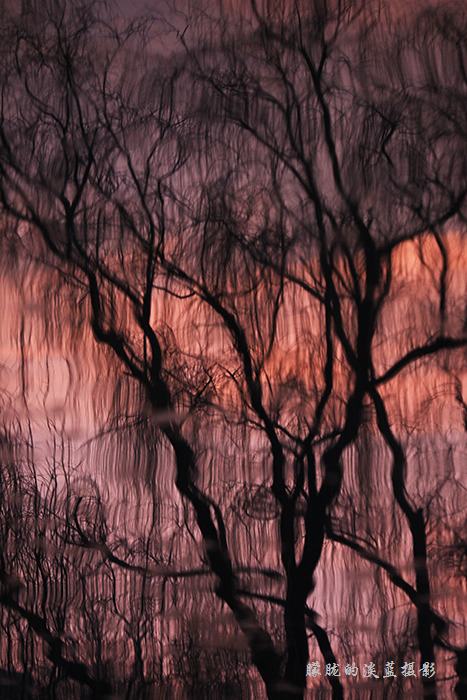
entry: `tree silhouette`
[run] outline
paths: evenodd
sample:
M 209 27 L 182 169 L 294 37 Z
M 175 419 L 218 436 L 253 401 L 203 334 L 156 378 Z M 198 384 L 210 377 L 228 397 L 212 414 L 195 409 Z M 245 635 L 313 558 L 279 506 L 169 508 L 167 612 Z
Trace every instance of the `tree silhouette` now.
M 433 564 L 460 541 L 460 517 L 449 503 L 461 498 L 454 453 L 462 440 L 462 361 L 465 345 L 465 135 L 466 43 L 459 27 L 466 19 L 448 8 L 399 17 L 373 2 L 250 3 L 234 9 L 174 14 L 171 21 L 149 17 L 125 26 L 112 8 L 94 3 L 25 3 L 19 23 L 13 16 L 3 32 L 0 194 L 11 248 L 56 271 L 64 286 L 75 289 L 93 335 L 119 380 L 112 426 L 131 425 L 135 447 L 147 456 L 145 474 L 136 473 L 150 490 L 172 467 L 177 491 L 191 509 L 185 526 L 203 546 L 202 561 L 214 576 L 216 593 L 241 628 L 269 698 L 303 697 L 311 645 L 316 644 L 326 665 L 339 662 L 347 642 L 330 621 L 339 604 L 355 619 L 378 591 L 382 620 L 404 595 L 416 617 L 406 613 L 407 639 L 395 618 L 391 635 L 394 653 L 401 640 L 419 650 L 419 664 L 435 662 L 437 652 L 461 663 L 465 650 L 452 631 L 449 611 L 432 595 L 445 581 Z M 124 570 L 130 563 L 112 547 L 98 496 L 85 506 L 90 518 L 81 524 L 82 495 L 73 511 L 74 547 L 100 552 L 106 562 Z M 372 583 L 357 592 L 345 577 L 333 598 L 322 584 L 338 558 L 358 573 L 371 564 Z M 118 607 L 114 598 L 114 613 L 129 630 L 135 652 L 134 683 L 144 683 L 142 618 Z M 1 604 L 17 612 L 54 651 L 60 644 L 32 614 L 8 591 Z M 90 606 L 85 618 L 97 641 L 103 617 Z M 345 677 L 324 674 L 335 698 L 343 697 Z M 57 650 L 52 662 L 77 681 L 79 673 Z M 438 553 L 433 534 L 447 519 L 452 530 Z M 426 697 L 436 698 L 436 677 L 421 677 Z M 125 468 L 128 462 L 116 428 L 111 442 Z M 85 684 L 102 683 L 103 670 L 92 677 L 81 668 Z M 378 641 L 371 650 L 380 656 L 388 650 Z M 151 568 L 147 561 L 137 565 L 139 577 Z M 456 446 L 445 414 L 456 428 Z

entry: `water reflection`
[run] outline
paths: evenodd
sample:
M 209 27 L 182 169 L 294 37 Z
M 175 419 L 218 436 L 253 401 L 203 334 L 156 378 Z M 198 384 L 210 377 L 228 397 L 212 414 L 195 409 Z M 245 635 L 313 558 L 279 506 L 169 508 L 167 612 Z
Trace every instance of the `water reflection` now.
M 63 356 L 63 339 L 75 331 L 66 327 L 72 319 L 65 296 L 54 301 L 61 309 L 59 321 L 39 302 L 43 280 L 29 282 L 27 292 L 7 274 L 3 279 L 5 322 L 3 329 L 4 426 L 2 436 L 1 533 L 4 571 L 1 657 L 6 697 L 26 697 L 44 693 L 49 697 L 187 698 L 267 697 L 233 615 L 215 596 L 216 581 L 210 571 L 192 513 L 175 490 L 173 455 L 157 435 L 157 418 L 142 406 L 137 386 L 105 368 L 110 359 L 87 340 L 75 344 L 76 352 Z M 374 410 L 368 405 L 358 439 L 346 452 L 342 491 L 333 513 L 309 605 L 319 615 L 310 620 L 309 661 L 320 663 L 320 675 L 307 677 L 309 698 L 332 697 L 321 650 L 313 632 L 313 619 L 326 630 L 338 662 L 341 681 L 351 697 L 421 697 L 419 678 L 401 676 L 402 664 L 414 661 L 418 677 L 420 662 L 416 642 L 416 611 L 404 587 L 396 584 L 395 571 L 410 588 L 415 585 L 410 536 L 390 497 L 391 463 L 389 451 L 377 433 Z M 421 503 L 429 503 L 428 533 L 432 608 L 449 622 L 449 648 L 439 650 L 435 661 L 440 698 L 452 697 L 454 650 L 466 645 L 464 617 L 467 588 L 462 534 L 465 523 L 465 493 L 461 484 L 466 458 L 462 414 L 449 381 L 454 365 L 427 372 L 422 367 L 415 382 L 404 377 L 391 385 L 387 400 L 412 429 L 400 435 L 408 458 L 407 487 Z M 223 512 L 239 586 L 254 604 L 260 622 L 271 632 L 279 649 L 286 649 L 282 626 L 286 582 L 281 568 L 277 503 L 267 486 L 269 453 L 258 432 L 230 423 L 214 412 L 209 418 L 211 430 L 196 439 L 205 469 L 197 479 Z M 303 523 L 298 517 L 296 536 L 297 558 L 303 550 Z M 394 661 L 398 678 L 382 679 L 386 662 Z M 387 325 L 406 319 L 403 311 L 388 310 Z M 373 661 L 379 679 L 363 678 L 363 667 Z M 345 664 L 356 664 L 358 677 L 344 675 Z M 186 415 L 186 427 L 195 434 L 198 422 Z M 290 327 L 283 353 L 289 362 Z M 277 378 L 280 382 L 282 360 L 276 357 Z M 296 512 L 305 514 L 305 500 Z
M 374 2 L 250 3 L 244 13 L 194 12 L 184 31 L 150 15 L 128 25 L 104 2 L 42 3 L 26 0 L 1 29 L 0 171 L 2 310 L 0 525 L 0 669 L 5 693 L 51 698 L 264 697 L 275 700 L 309 697 L 462 697 L 466 672 L 465 455 L 467 415 L 465 202 L 465 47 L 455 11 L 385 14 Z M 170 54 L 168 35 L 180 49 Z

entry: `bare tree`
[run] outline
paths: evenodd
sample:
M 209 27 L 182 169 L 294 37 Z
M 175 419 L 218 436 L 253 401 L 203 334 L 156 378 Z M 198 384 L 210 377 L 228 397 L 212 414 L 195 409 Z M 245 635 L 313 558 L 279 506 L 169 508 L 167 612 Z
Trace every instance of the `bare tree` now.
M 392 594 L 406 596 L 416 615 L 413 634 L 422 664 L 434 664 L 436 648 L 462 656 L 462 645 L 450 637 L 449 610 L 438 611 L 433 596 L 431 526 L 447 513 L 445 500 L 436 506 L 435 493 L 453 479 L 456 466 L 434 469 L 432 445 L 415 440 L 417 420 L 432 421 L 433 392 L 412 389 L 411 401 L 401 400 L 403 383 L 430 382 L 430 371 L 446 376 L 449 411 L 459 425 L 463 399 L 459 366 L 465 346 L 465 270 L 456 266 L 456 245 L 461 256 L 465 218 L 465 42 L 449 12 L 428 11 L 417 17 L 393 17 L 375 2 L 316 2 L 309 4 L 247 3 L 238 11 L 191 12 L 178 33 L 178 52 L 158 49 L 173 34 L 159 17 L 123 27 L 111 9 L 86 3 L 26 5 L 21 23 L 6 28 L 2 81 L 0 193 L 4 213 L 16 228 L 16 243 L 39 263 L 54 267 L 86 297 L 86 318 L 116 371 L 128 377 L 127 395 L 152 461 L 145 479 L 150 484 L 173 464 L 175 484 L 194 517 L 219 599 L 229 608 L 244 635 L 270 698 L 303 697 L 312 635 L 328 668 L 334 668 L 344 647 L 338 632 L 320 621 L 338 601 L 319 595 L 318 583 L 334 557 L 350 557 L 357 570 L 370 563 L 376 583 L 361 594 L 361 602 L 379 589 L 385 608 Z M 107 544 L 105 527 L 90 534 L 80 523 L 77 506 L 74 523 L 83 547 L 99 546 L 110 561 L 126 566 Z M 115 612 L 130 630 L 135 652 L 134 678 L 142 682 L 141 625 L 114 602 Z M 334 697 L 343 697 L 343 677 L 327 673 Z M 421 677 L 426 697 L 437 697 L 434 677 Z M 101 618 L 85 613 L 93 630 Z M 456 513 L 451 513 L 453 532 L 459 527 Z M 404 569 L 406 551 L 410 551 L 410 570 Z

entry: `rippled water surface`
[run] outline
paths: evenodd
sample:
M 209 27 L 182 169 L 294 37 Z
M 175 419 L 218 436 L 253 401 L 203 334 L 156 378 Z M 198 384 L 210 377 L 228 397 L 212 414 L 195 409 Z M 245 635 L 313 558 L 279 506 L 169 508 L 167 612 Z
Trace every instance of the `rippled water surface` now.
M 337 0 L 177 3 L 144 9 L 121 2 L 26 0 L 3 10 L 0 39 L 0 699 L 79 700 L 223 699 L 462 698 L 467 691 L 467 379 L 466 114 L 467 18 L 460 5 Z

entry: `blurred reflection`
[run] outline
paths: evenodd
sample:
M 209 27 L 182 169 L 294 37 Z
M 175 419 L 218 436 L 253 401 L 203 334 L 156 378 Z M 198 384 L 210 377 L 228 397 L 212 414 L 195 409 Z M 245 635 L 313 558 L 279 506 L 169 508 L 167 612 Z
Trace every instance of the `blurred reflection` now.
M 106 4 L 27 1 L 2 28 L 0 154 L 1 262 L 0 593 L 0 695 L 27 698 L 278 698 L 463 697 L 466 681 L 466 512 L 465 455 L 467 427 L 465 186 L 465 40 L 455 11 L 421 10 L 416 22 L 371 2 L 255 3 L 226 17 L 223 7 L 189 8 L 185 30 L 151 14 L 128 25 Z

